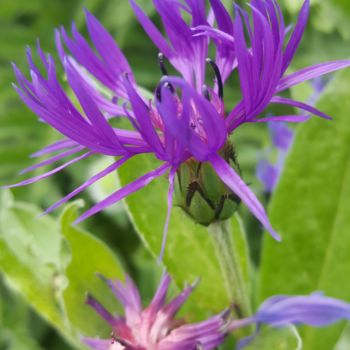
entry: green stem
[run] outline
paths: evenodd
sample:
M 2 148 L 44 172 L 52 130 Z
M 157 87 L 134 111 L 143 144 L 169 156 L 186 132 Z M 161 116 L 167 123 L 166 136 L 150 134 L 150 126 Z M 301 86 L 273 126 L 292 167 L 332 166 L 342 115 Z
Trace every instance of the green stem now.
M 246 289 L 241 268 L 238 259 L 236 251 L 235 253 L 232 231 L 231 225 L 229 220 L 225 221 L 221 221 L 211 224 L 208 229 L 213 239 L 214 244 L 217 257 L 219 261 L 226 289 L 229 297 L 237 308 L 236 313 L 239 318 L 249 316 L 250 312 L 250 307 L 249 296 Z

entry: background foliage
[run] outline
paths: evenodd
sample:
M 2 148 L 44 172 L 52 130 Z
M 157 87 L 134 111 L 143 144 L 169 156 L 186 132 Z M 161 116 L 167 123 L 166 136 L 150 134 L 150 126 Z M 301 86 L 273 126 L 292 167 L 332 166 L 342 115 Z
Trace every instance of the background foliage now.
M 111 294 L 94 273 L 99 272 L 107 276 L 121 278 L 126 271 L 135 279 L 146 302 L 150 299 L 162 270 L 156 263 L 163 223 L 166 181 L 160 181 L 130 197 L 125 205 L 116 205 L 78 227 L 71 225 L 84 202 L 75 202 L 50 216 L 38 219 L 38 214 L 51 203 L 85 180 L 87 173 L 94 173 L 107 161 L 100 158 L 71 168 L 52 178 L 12 192 L 0 190 L 0 349 L 19 350 L 83 349 L 79 339 L 82 334 L 108 336 L 110 330 L 84 303 L 85 294 L 88 290 L 113 310 L 119 310 Z M 320 108 L 335 118 L 333 122 L 314 119 L 298 128 L 294 145 L 289 155 L 281 181 L 271 199 L 270 214 L 274 224 L 283 237 L 283 244 L 277 244 L 266 235 L 261 249 L 261 239 L 264 235 L 255 221 L 241 208 L 245 231 L 236 217 L 232 222 L 235 232 L 234 240 L 243 265 L 247 290 L 255 308 L 266 297 L 279 293 L 309 293 L 315 290 L 323 290 L 329 295 L 350 301 L 350 259 L 349 184 L 350 178 L 349 155 L 350 133 L 349 110 L 350 72 L 341 73 L 331 81 L 319 103 Z M 45 51 L 54 52 L 53 31 L 59 25 L 69 26 L 73 19 L 82 31 L 86 32 L 82 10 L 85 6 L 96 15 L 115 37 L 129 59 L 140 85 L 152 90 L 160 76 L 156 59 L 157 52 L 135 21 L 127 0 L 10 0 L 1 0 L 0 8 L 0 185 L 14 182 L 18 171 L 31 163 L 29 154 L 55 139 L 57 135 L 38 120 L 19 100 L 10 85 L 14 78 L 9 62 L 15 61 L 21 68 L 25 68 L 25 45 L 34 46 L 37 37 Z M 190 222 L 179 209 L 174 209 L 165 262 L 178 287 L 199 277 L 202 281 L 184 311 L 194 321 L 226 308 L 228 300 L 209 238 L 205 229 Z M 350 6 L 348 0 L 314 0 L 312 4 L 312 16 L 301 48 L 293 64 L 293 69 L 326 60 L 350 57 Z M 266 126 L 247 125 L 239 129 L 232 137 L 246 181 L 269 202 L 255 176 L 255 166 L 269 140 Z M 345 323 L 320 331 L 302 329 L 305 350 L 344 350 L 350 348 Z M 274 333 L 271 337 L 268 331 L 250 348 L 258 349 L 286 349 L 296 348 L 296 340 L 292 332 L 287 336 Z M 82 195 L 86 206 L 115 190 L 119 183 L 115 173 Z M 119 175 L 121 184 L 129 181 L 137 174 L 144 173 L 156 160 L 145 157 L 125 166 Z M 286 16 L 294 20 L 302 0 L 280 0 Z M 234 77 L 226 91 L 227 106 L 232 106 L 240 95 Z M 305 101 L 312 89 L 306 84 L 290 92 Z M 140 1 L 150 15 L 154 15 L 150 0 Z M 259 293 L 249 293 L 257 288 Z

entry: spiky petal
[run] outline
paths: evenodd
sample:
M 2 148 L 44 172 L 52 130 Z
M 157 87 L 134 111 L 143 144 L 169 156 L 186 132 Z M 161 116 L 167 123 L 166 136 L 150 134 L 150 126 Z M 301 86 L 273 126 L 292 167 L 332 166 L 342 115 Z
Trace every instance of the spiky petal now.
M 95 309 L 111 326 L 115 337 L 110 340 L 105 340 L 85 338 L 83 342 L 91 348 L 97 350 L 117 350 L 121 349 L 140 350 L 196 350 L 199 344 L 206 350 L 213 349 L 224 341 L 225 335 L 225 326 L 226 322 L 224 314 L 215 316 L 205 321 L 193 324 L 187 324 L 176 320 L 175 316 L 191 294 L 195 285 L 188 286 L 176 297 L 167 303 L 166 299 L 171 280 L 169 275 L 165 274 L 161 280 L 160 284 L 149 306 L 143 310 L 140 296 L 136 287 L 128 276 L 124 285 L 119 281 L 114 281 L 103 278 L 110 288 L 118 300 L 124 306 L 125 314 L 123 317 L 117 316 L 113 316 L 90 295 L 86 302 Z

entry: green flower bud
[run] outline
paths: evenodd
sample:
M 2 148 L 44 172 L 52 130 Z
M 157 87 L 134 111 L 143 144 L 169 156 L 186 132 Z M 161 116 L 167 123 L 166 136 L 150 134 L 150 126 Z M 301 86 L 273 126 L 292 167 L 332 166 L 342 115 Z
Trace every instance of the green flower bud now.
M 216 221 L 225 220 L 229 218 L 234 214 L 238 207 L 240 200 L 221 180 L 216 173 L 209 162 L 200 163 L 192 159 L 190 159 L 180 167 L 177 173 L 176 185 L 175 186 L 176 204 L 182 208 L 195 222 L 207 226 Z M 236 171 L 240 172 L 232 145 L 228 142 L 223 149 L 221 155 Z

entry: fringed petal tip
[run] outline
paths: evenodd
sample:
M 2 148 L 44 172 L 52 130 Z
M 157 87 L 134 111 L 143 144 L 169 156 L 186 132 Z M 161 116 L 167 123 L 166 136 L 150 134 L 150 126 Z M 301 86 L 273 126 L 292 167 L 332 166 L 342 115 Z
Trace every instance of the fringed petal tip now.
M 275 241 L 280 242 L 282 241 L 282 237 L 280 235 L 272 226 L 266 214 L 266 221 L 263 223 L 264 227 L 271 236 Z
M 272 227 L 268 229 L 268 231 L 273 238 L 278 242 L 282 242 L 282 238 Z

